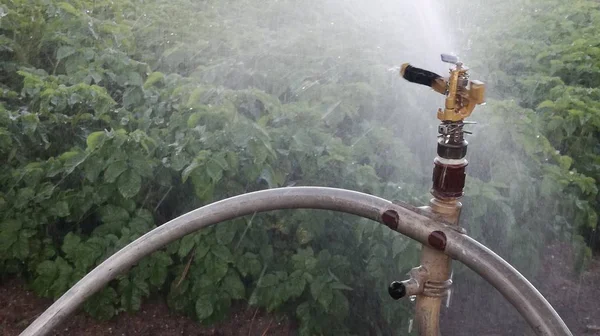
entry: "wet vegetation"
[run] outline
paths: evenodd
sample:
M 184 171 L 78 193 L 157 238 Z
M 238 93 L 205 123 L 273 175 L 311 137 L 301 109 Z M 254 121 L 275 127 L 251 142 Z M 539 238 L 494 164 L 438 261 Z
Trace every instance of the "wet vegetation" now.
M 345 188 L 421 205 L 428 201 L 436 132 L 435 110 L 443 97 L 401 81 L 391 67 L 405 61 L 420 62 L 410 36 L 389 34 L 389 30 L 414 26 L 408 15 L 382 0 L 376 10 L 364 11 L 362 1 L 209 1 L 7 0 L 0 5 L 0 270 L 3 275 L 20 274 L 40 296 L 57 298 L 97 264 L 149 230 L 201 205 L 250 191 L 287 186 L 317 185 Z M 469 2 L 481 15 L 475 19 L 467 12 L 446 11 L 464 18 L 453 33 L 472 49 L 460 51 L 475 76 L 489 83 L 489 103 L 475 112 L 468 157 L 470 165 L 462 219 L 469 233 L 499 252 L 530 277 L 537 272 L 538 253 L 546 240 L 569 240 L 579 253 L 577 269 L 585 266 L 597 221 L 597 184 L 600 174 L 597 133 L 600 123 L 597 98 L 600 15 L 597 1 L 543 1 L 482 3 Z M 374 223 L 321 211 L 288 211 L 252 216 L 199 231 L 146 258 L 85 304 L 85 311 L 101 319 L 139 309 L 142 300 L 152 294 L 167 296 L 170 307 L 210 324 L 225 317 L 233 301 L 239 300 L 296 318 L 301 335 L 391 334 L 409 327 L 410 302 L 390 302 L 386 286 L 418 263 L 418 245 Z

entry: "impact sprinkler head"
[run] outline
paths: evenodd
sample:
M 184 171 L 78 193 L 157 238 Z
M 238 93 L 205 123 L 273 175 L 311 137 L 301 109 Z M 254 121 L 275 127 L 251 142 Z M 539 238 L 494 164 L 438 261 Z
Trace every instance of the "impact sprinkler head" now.
M 450 73 L 449 77 L 443 77 L 433 72 L 418 68 L 412 66 L 408 63 L 403 64 L 400 69 L 400 76 L 411 82 L 431 87 L 436 92 L 446 95 L 445 107 L 438 110 L 437 117 L 443 122 L 460 122 L 469 117 L 477 105 L 482 105 L 485 101 L 485 84 L 477 80 L 469 80 L 468 68 L 464 66 L 457 56 L 449 54 L 441 54 L 441 61 L 455 65 L 450 69 Z

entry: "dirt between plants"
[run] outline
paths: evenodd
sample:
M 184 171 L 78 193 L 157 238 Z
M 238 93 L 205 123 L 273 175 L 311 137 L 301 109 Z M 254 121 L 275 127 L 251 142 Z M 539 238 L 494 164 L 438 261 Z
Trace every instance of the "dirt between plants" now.
M 587 270 L 578 275 L 573 271 L 574 257 L 571 247 L 567 244 L 558 243 L 548 246 L 544 255 L 539 274 L 532 282 L 536 287 L 546 298 L 563 319 L 573 334 L 577 336 L 600 335 L 600 257 L 596 256 Z M 469 284 L 460 282 L 455 284 L 454 292 L 450 308 L 443 313 L 442 326 L 443 335 L 476 335 L 485 336 L 534 335 L 532 331 L 512 306 L 492 287 L 486 283 Z
M 108 321 L 98 321 L 81 312 L 78 313 L 54 331 L 52 335 L 83 335 L 88 336 L 103 335 L 126 336 L 138 335 L 151 336 L 179 336 L 183 335 L 196 336 L 241 336 L 292 335 L 292 323 L 284 317 L 266 314 L 260 310 L 239 305 L 233 307 L 230 317 L 225 321 L 212 326 L 204 326 L 190 318 L 170 311 L 164 300 L 155 299 L 144 302 L 140 310 L 133 314 L 123 313 Z M 0 283 L 0 335 L 5 336 L 17 335 L 51 304 L 51 300 L 36 297 L 34 293 L 26 290 L 22 280 L 18 279 L 11 279 Z
M 80 312 L 54 331 L 52 335 L 108 335 L 123 336 L 138 335 L 151 336 L 155 335 L 234 336 L 296 335 L 294 322 L 280 316 L 265 313 L 259 310 L 241 305 L 233 306 L 231 316 L 225 321 L 212 326 L 204 326 L 187 317 L 171 312 L 163 300 L 157 299 L 145 301 L 140 311 L 134 314 L 123 313 L 109 321 L 97 321 Z M 579 276 L 572 272 L 573 258 L 568 245 L 556 244 L 549 247 L 542 262 L 542 272 L 534 282 L 558 312 L 575 335 L 600 335 L 600 258 L 595 259 L 588 270 Z M 522 319 L 510 305 L 490 286 L 482 282 L 470 283 L 464 281 L 455 283 L 450 309 L 444 309 L 441 327 L 443 336 L 458 335 L 496 336 L 533 335 Z M 38 298 L 31 292 L 26 290 L 22 280 L 14 278 L 0 282 L 0 335 L 5 336 L 17 335 L 51 304 L 51 300 Z

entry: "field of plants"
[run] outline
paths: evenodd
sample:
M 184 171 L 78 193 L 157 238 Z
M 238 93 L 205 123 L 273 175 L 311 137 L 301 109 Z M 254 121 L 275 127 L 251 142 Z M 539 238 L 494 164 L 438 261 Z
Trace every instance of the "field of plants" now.
M 435 109 L 444 98 L 403 81 L 390 68 L 409 60 L 419 67 L 418 37 L 388 33 L 393 29 L 411 29 L 410 15 L 386 10 L 388 1 L 375 1 L 383 12 L 362 12 L 361 1 L 155 0 L 6 0 L 0 3 L 0 279 L 21 278 L 39 296 L 55 299 L 107 257 L 150 230 L 194 208 L 242 193 L 275 187 L 315 185 L 345 188 L 420 205 L 428 203 L 436 134 Z M 462 223 L 469 233 L 505 257 L 527 276 L 537 276 L 542 249 L 548 241 L 569 243 L 577 254 L 573 268 L 583 271 L 593 255 L 599 208 L 597 182 L 600 178 L 600 2 L 590 1 L 455 1 L 479 12 L 476 17 L 459 6 L 446 11 L 461 23 L 448 29 L 464 48 L 458 51 L 477 77 L 488 83 L 488 104 L 476 110 L 469 149 L 469 167 Z M 379 225 L 330 212 L 301 210 L 259 214 L 201 230 L 149 256 L 86 303 L 83 310 L 97 319 L 109 319 L 124 311 L 137 311 L 146 297 L 164 296 L 170 308 L 210 325 L 227 318 L 232 306 L 243 304 L 284 315 L 297 322 L 300 335 L 391 335 L 408 328 L 412 303 L 389 301 L 387 283 L 400 279 L 418 263 L 419 245 Z M 455 276 L 460 278 L 463 270 L 457 266 Z

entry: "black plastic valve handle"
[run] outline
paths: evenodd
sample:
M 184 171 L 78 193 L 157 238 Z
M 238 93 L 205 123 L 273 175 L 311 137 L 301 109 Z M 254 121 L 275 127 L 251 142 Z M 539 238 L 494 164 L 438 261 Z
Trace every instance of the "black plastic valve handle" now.
M 394 281 L 389 285 L 388 290 L 389 295 L 395 300 L 398 300 L 406 295 L 406 289 L 405 285 L 401 282 L 397 281 Z

